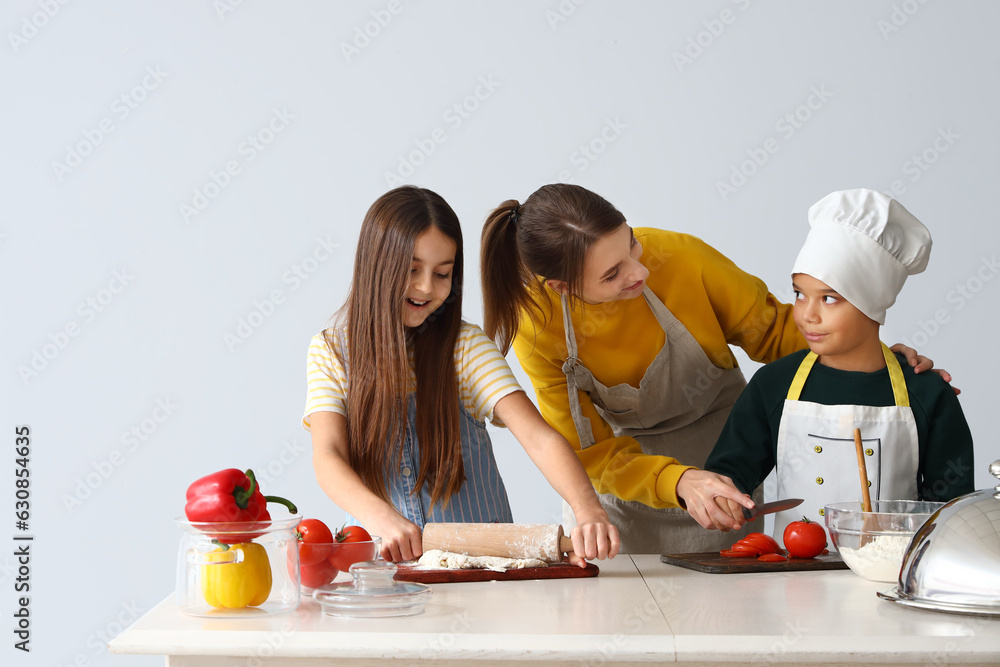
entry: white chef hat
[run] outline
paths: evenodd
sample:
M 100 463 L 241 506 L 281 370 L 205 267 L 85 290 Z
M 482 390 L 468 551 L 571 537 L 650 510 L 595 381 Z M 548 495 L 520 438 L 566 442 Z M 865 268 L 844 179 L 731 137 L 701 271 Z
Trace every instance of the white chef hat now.
M 811 228 L 804 245 L 794 263 L 792 273 L 807 274 L 827 284 L 870 318 L 884 325 L 886 311 L 894 302 L 908 275 L 920 273 L 926 268 L 932 244 L 931 236 L 926 227 L 894 199 L 882 193 L 867 189 L 852 189 L 830 193 L 809 208 L 808 218 Z

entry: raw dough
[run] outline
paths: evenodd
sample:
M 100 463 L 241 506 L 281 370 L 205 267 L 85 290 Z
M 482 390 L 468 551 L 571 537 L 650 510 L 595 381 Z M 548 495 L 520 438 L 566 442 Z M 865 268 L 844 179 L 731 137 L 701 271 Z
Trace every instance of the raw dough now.
M 518 569 L 547 566 L 547 563 L 541 560 L 528 558 L 509 558 L 486 556 L 477 557 L 434 549 L 423 553 L 417 562 L 421 569 L 486 569 L 494 571 L 503 572 L 509 569 Z

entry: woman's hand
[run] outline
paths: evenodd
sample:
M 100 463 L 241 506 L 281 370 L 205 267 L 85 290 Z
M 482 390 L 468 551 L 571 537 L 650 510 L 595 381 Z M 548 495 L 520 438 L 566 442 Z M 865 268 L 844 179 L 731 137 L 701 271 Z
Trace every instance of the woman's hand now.
M 579 567 L 586 567 L 586 559 L 600 559 L 613 558 L 618 554 L 620 547 L 620 541 L 617 527 L 610 522 L 606 513 L 602 510 L 596 511 L 575 513 L 578 523 L 571 533 L 574 551 L 569 557 L 569 562 Z
M 752 510 L 754 504 L 751 498 L 737 489 L 729 477 L 710 472 L 691 468 L 687 470 L 681 475 L 676 488 L 677 495 L 685 502 L 688 513 L 705 529 L 716 529 L 726 532 L 731 529 L 739 530 L 744 522 L 741 509 L 738 517 L 733 517 L 728 507 L 745 507 Z M 731 501 L 725 511 L 717 501 L 717 497 Z
M 933 368 L 934 362 L 930 359 L 917 353 L 917 351 L 901 343 L 897 343 L 890 347 L 890 350 L 896 353 L 903 354 L 910 366 L 914 369 L 914 373 L 917 374 L 928 370 L 932 370 L 940 375 L 946 382 L 951 383 L 952 377 L 949 372 L 943 369 L 937 369 Z M 951 387 L 956 395 L 961 394 L 961 390 L 956 387 Z
M 381 554 L 383 559 L 390 562 L 399 562 L 413 560 L 422 556 L 421 531 L 419 527 L 394 511 L 366 525 L 366 529 L 372 534 L 381 538 Z

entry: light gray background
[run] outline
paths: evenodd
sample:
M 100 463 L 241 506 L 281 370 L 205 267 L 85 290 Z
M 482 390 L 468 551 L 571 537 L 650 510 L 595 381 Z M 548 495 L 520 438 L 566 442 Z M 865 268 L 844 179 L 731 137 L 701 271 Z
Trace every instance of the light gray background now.
M 308 434 L 301 429 L 306 345 L 345 298 L 361 216 L 405 160 L 421 163 L 398 180 L 436 189 L 463 219 L 467 260 L 465 319 L 482 323 L 477 240 L 489 209 L 558 179 L 583 184 L 613 201 L 633 224 L 693 232 L 789 299 L 789 267 L 804 237 L 807 207 L 832 190 L 855 186 L 890 190 L 934 232 L 930 269 L 909 281 L 888 318 L 884 339 L 908 342 L 952 372 L 977 443 L 976 487 L 992 483 L 985 468 L 999 454 L 994 433 L 998 294 L 996 202 L 1000 52 L 996 39 L 1000 5 L 990 2 L 571 2 L 405 2 L 326 2 L 50 2 L 8 1 L 0 11 L 3 133 L 0 250 L 4 456 L 0 457 L 0 554 L 0 625 L 7 636 L 2 654 L 23 664 L 161 664 L 158 658 L 110 657 L 102 642 L 171 592 L 185 488 L 197 476 L 229 466 L 257 469 L 269 492 L 293 497 L 304 512 L 337 524 L 344 515 L 322 495 L 311 472 Z M 32 429 L 32 654 L 13 651 L 14 426 Z M 517 522 L 558 521 L 559 500 L 506 431 L 491 431 Z M 256 309 L 259 326 L 239 345 L 226 341 Z M 718 189 L 737 169 L 752 174 L 724 197 Z M 212 197 L 197 215 L 181 214 L 205 188 Z M 210 185 L 231 160 L 239 170 L 221 189 Z M 258 133 L 267 145 L 251 159 L 244 141 Z M 357 39 L 364 48 L 346 56 L 342 45 Z M 137 427 L 144 440 L 124 437 Z

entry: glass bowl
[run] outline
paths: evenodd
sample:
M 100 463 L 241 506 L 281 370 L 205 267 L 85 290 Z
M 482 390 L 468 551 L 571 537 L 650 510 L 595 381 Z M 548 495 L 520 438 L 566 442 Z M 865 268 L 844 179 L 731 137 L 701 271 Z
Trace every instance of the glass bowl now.
M 349 572 L 351 564 L 379 559 L 381 538 L 373 536 L 370 541 L 319 543 L 299 543 L 299 578 L 302 588 L 308 591 L 331 584 L 341 572 Z
M 832 541 L 840 556 L 850 569 L 860 576 L 872 581 L 892 583 L 898 580 L 904 557 L 911 540 L 916 532 L 932 514 L 945 504 L 938 502 L 903 500 L 872 500 L 872 512 L 864 512 L 860 501 L 843 502 L 830 504 L 825 507 L 825 522 Z

